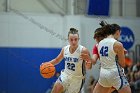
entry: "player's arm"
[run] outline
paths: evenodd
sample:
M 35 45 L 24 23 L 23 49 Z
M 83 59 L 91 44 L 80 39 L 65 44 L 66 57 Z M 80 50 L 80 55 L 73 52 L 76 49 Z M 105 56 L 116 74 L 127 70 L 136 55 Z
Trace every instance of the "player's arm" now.
M 85 59 L 87 58 L 84 59 L 81 57 L 85 62 L 85 65 L 86 69 L 91 69 L 92 67 L 92 62 L 88 59 L 90 59 L 90 53 L 89 53 L 88 49 L 84 47 L 82 50 L 81 56 L 82 55 L 86 55 L 88 58 L 89 56 L 89 58 Z
M 58 64 L 64 57 L 63 53 L 64 55 L 64 48 L 62 48 L 62 49 L 58 56 L 52 60 L 50 61 L 48 61 L 54 65 Z
M 99 58 L 97 54 L 93 54 L 91 58 L 91 61 L 93 65 L 95 65 L 98 59 Z
M 127 51 L 124 47 L 124 54 L 127 54 Z
M 99 57 L 98 52 L 96 45 L 93 47 L 93 55 L 91 57 L 90 55 L 86 53 L 82 53 L 81 56 L 82 59 L 86 61 L 90 61 L 93 65 L 96 64 L 97 61 Z
M 90 62 L 94 65 L 95 65 L 98 59 L 99 58 L 97 54 L 94 54 L 91 56 L 87 54 L 82 53 L 81 56 L 82 59 L 88 62 Z
M 125 66 L 125 61 L 124 48 L 122 44 L 123 43 L 121 43 L 117 41 L 116 43 L 115 41 L 113 48 L 116 53 L 118 57 L 118 61 L 120 65 L 120 66 L 124 68 Z
M 97 61 L 99 57 L 97 45 L 94 45 L 93 50 L 93 54 L 91 60 L 91 61 L 93 65 L 96 64 Z

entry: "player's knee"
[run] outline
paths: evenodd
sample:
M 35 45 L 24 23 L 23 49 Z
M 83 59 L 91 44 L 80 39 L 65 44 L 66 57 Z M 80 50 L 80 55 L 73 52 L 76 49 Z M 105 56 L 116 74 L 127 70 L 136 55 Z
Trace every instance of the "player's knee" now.
M 121 93 L 131 93 L 131 89 L 128 85 L 127 87 L 125 87 L 117 92 Z
M 128 86 L 125 91 L 127 92 L 125 93 L 131 93 L 131 88 Z
M 127 92 L 127 93 L 131 93 L 131 89 L 129 88 Z
M 63 91 L 63 86 L 61 84 L 57 83 L 56 83 L 53 88 L 51 93 L 62 93 Z

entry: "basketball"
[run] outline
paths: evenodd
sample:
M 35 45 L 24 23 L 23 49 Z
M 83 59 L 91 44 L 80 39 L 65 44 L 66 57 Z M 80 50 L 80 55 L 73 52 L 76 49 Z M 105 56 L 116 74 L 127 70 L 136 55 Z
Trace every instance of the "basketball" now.
M 55 71 L 55 66 L 53 64 L 49 63 L 43 63 L 40 67 L 40 73 L 43 78 L 50 78 L 54 76 L 56 69 Z

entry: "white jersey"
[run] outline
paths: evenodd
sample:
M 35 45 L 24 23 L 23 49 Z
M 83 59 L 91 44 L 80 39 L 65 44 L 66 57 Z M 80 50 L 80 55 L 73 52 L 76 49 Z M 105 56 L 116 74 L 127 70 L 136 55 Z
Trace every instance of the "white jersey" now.
M 114 51 L 113 47 L 114 43 L 118 40 L 116 40 L 113 38 L 107 38 L 103 39 L 103 40 L 99 42 L 98 49 L 99 51 L 98 52 L 100 57 L 101 67 L 104 68 L 117 68 L 116 63 L 116 53 Z
M 82 51 L 83 46 L 79 45 L 78 46 L 74 53 L 71 54 L 69 50 L 70 49 L 70 45 L 68 45 L 64 47 L 64 55 L 65 65 L 65 69 L 61 71 L 61 75 L 58 78 L 56 82 L 60 83 L 63 86 L 64 90 L 63 92 L 66 93 L 80 93 L 81 90 L 83 86 L 85 77 L 84 78 L 85 70 L 85 66 L 83 60 L 79 58 Z
M 71 54 L 69 50 L 70 46 L 71 45 L 68 45 L 64 47 L 64 52 L 65 66 L 64 72 L 77 76 L 83 76 L 84 74 L 84 69 L 85 71 L 84 67 L 84 63 L 82 59 L 81 61 L 80 57 L 79 59 L 83 46 L 79 45 L 78 46 L 74 53 Z
M 115 53 L 113 48 L 114 44 L 117 40 L 116 40 L 113 38 L 107 38 L 103 39 L 103 40 L 99 42 L 98 48 L 98 52 L 100 57 L 101 67 L 99 81 L 98 81 L 100 85 L 102 85 L 104 87 L 113 87 L 118 90 L 124 87 L 129 85 L 129 84 L 124 73 L 124 69 L 119 65 L 117 58 L 117 54 Z

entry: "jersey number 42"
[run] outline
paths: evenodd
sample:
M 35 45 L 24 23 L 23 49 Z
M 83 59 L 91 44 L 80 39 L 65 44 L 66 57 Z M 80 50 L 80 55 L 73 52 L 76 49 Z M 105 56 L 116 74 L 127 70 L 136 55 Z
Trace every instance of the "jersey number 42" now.
M 100 52 L 101 56 L 108 56 L 108 47 L 106 46 L 102 46 Z

